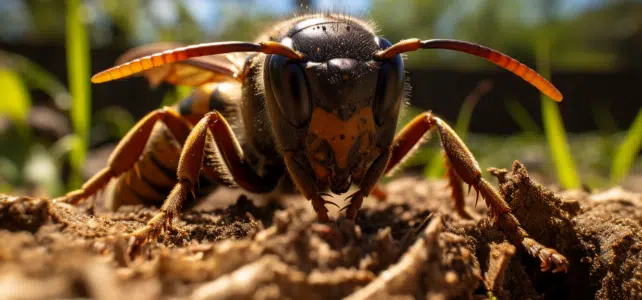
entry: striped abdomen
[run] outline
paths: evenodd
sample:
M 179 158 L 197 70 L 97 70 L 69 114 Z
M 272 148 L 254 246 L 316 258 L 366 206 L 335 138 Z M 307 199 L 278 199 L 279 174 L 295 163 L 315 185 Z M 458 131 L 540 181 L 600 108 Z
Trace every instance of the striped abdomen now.
M 158 206 L 162 204 L 177 181 L 176 171 L 181 152 L 182 146 L 163 123 L 157 123 L 154 127 L 140 159 L 135 166 L 111 182 L 105 197 L 105 206 L 112 210 L 124 205 L 130 205 L 141 204 Z M 208 112 L 212 109 L 219 110 L 227 118 L 232 118 L 235 111 L 233 107 L 236 99 L 231 97 L 240 93 L 240 84 L 227 82 L 207 84 L 198 88 L 187 98 L 173 107 L 191 123 L 195 124 Z M 205 195 L 212 191 L 215 187 L 215 182 L 222 181 L 227 183 L 226 179 L 209 171 L 206 176 L 204 171 L 200 177 L 199 184 L 195 190 L 197 197 Z M 217 152 L 211 136 L 208 136 L 204 163 L 217 169 L 221 167 L 217 159 Z M 234 92 L 238 88 L 239 92 Z

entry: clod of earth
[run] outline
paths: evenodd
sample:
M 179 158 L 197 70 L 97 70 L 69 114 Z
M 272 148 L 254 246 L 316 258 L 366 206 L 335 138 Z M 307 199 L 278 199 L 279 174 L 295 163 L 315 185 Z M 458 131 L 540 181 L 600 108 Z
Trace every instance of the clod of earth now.
M 305 199 L 290 199 L 257 207 L 245 196 L 226 208 L 198 207 L 184 213 L 173 229 L 155 241 L 136 248 L 123 235 L 140 227 L 157 212 L 157 208 L 125 207 L 116 212 L 92 215 L 85 209 L 42 199 L 0 196 L 0 299 L 13 299 L 91 297 L 101 299 L 128 297 L 139 299 L 176 298 L 211 299 L 253 298 L 262 299 L 292 298 L 321 299 L 343 298 L 362 299 L 403 297 L 422 298 L 475 298 L 524 299 L 528 298 L 633 299 L 642 297 L 642 195 L 615 189 L 593 194 L 581 191 L 552 192 L 531 180 L 524 166 L 516 161 L 511 172 L 491 168 L 490 173 L 498 178 L 500 190 L 524 228 L 537 240 L 560 251 L 570 262 L 568 274 L 540 273 L 538 261 L 507 241 L 507 237 L 488 219 L 484 208 L 468 209 L 475 220 L 463 220 L 453 211 L 445 181 L 428 181 L 406 177 L 391 182 L 386 186 L 390 194 L 387 202 L 367 201 L 355 224 L 341 217 L 332 224 L 319 224 Z M 472 208 L 474 200 L 472 196 L 466 200 Z

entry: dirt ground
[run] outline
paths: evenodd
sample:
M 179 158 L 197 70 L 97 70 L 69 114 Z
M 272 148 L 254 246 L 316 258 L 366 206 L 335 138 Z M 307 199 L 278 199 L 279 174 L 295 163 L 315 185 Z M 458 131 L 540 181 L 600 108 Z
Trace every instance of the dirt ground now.
M 445 181 L 428 181 L 407 177 L 395 180 L 385 185 L 390 197 L 384 203 L 368 198 L 355 223 L 345 219 L 334 209 L 330 214 L 337 220 L 330 224 L 318 224 L 309 203 L 299 196 L 265 204 L 230 190 L 217 193 L 176 220 L 174 229 L 142 247 L 134 247 L 124 235 L 142 226 L 158 209 L 147 207 L 125 207 L 116 212 L 91 215 L 86 207 L 75 207 L 42 199 L 0 196 L 0 299 L 39 299 L 88 297 L 100 299 L 130 298 L 138 299 L 179 298 L 206 299 L 334 299 L 338 298 L 367 299 L 486 299 L 642 299 L 642 196 L 616 188 L 604 191 L 569 191 L 553 193 L 531 180 L 523 166 L 516 162 L 512 171 L 492 170 L 501 190 L 524 228 L 538 241 L 557 250 L 570 260 L 569 272 L 565 274 L 541 273 L 537 260 L 531 257 L 520 247 L 514 247 L 488 218 L 482 201 L 474 209 L 474 194 L 466 199 L 474 220 L 463 220 L 454 213 Z M 343 198 L 334 197 L 338 204 Z

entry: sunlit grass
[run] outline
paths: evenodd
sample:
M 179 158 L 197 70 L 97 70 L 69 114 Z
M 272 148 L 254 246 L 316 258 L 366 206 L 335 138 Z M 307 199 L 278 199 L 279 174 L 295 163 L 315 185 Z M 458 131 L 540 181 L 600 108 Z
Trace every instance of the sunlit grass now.
M 91 100 L 89 81 L 90 75 L 89 44 L 85 26 L 83 22 L 84 13 L 82 4 L 80 0 L 66 0 L 66 43 L 68 78 L 72 98 L 71 113 L 72 126 L 75 134 L 78 138 L 71 152 L 70 159 L 72 171 L 69 183 L 71 189 L 79 187 L 82 181 L 81 174 L 81 170 L 87 155 L 87 150 L 89 143 L 91 104 Z
M 580 186 L 580 181 L 573 157 L 571 153 L 562 119 L 557 104 L 543 94 L 541 96 L 541 105 L 544 130 L 549 147 L 552 160 L 555 167 L 557 175 L 560 185 L 566 188 L 576 188 Z M 547 78 L 550 78 L 550 60 L 551 44 L 549 38 L 543 36 L 537 39 L 536 53 L 538 73 Z
M 642 110 L 641 108 L 629 129 L 623 142 L 615 149 L 615 153 L 612 161 L 610 179 L 612 184 L 616 184 L 628 175 L 642 147 Z

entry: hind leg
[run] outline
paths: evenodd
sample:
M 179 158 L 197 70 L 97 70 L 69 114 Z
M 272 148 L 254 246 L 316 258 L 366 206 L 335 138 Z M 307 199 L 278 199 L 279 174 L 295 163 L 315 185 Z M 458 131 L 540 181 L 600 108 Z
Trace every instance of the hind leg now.
M 166 107 L 152 112 L 147 115 L 138 122 L 126 135 L 119 143 L 114 151 L 111 155 L 108 160 L 107 166 L 97 173 L 80 188 L 54 200 L 75 204 L 85 199 L 90 197 L 100 190 L 104 188 L 111 179 L 118 176 L 132 168 L 139 159 L 149 138 L 154 126 L 158 121 L 163 122 L 172 133 L 177 140 L 181 143 L 185 140 L 190 131 L 190 125 L 178 113 Z

